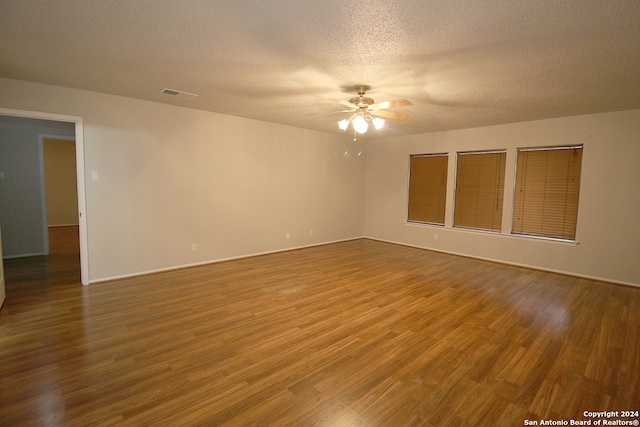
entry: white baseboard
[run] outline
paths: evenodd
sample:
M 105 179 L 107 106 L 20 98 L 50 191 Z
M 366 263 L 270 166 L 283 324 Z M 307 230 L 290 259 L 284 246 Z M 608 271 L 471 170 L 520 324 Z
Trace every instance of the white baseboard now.
M 409 247 L 441 253 L 486 261 L 526 268 L 553 273 L 599 281 L 633 287 L 640 287 L 640 284 L 601 277 L 586 275 L 567 271 L 544 268 L 537 266 L 522 263 L 508 262 L 503 260 L 476 256 L 457 252 L 447 251 L 414 245 L 388 240 L 370 237 L 364 237 L 367 239 Z
M 35 253 L 21 254 L 15 255 L 3 256 L 3 259 L 11 259 L 22 258 L 38 256 L 42 256 L 47 255 L 43 252 L 41 253 Z
M 337 243 L 361 239 L 365 237 L 362 236 L 360 237 L 356 237 L 325 242 L 307 245 L 285 248 L 269 251 L 261 252 L 238 256 L 200 262 L 180 265 L 164 268 L 144 271 L 130 274 L 120 275 L 97 279 L 90 280 L 88 284 L 94 284 L 147 275 L 189 268 L 235 260 L 243 259 L 265 255 L 285 252 L 307 248 L 327 245 Z

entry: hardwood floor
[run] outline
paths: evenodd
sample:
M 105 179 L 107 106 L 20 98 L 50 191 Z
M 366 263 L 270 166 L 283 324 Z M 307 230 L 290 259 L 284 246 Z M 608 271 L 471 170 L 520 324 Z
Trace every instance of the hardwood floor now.
M 7 300 L 0 314 L 0 426 L 66 425 L 349 426 L 523 426 L 526 420 L 584 420 L 583 411 L 640 410 L 640 289 L 491 263 L 363 239 L 82 287 L 75 255 L 53 253 L 48 259 L 6 260 Z

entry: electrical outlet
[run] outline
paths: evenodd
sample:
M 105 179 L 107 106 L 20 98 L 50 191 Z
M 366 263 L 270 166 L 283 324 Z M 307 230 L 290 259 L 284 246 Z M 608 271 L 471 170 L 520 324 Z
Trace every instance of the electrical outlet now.
M 438 240 L 438 234 L 436 233 L 435 232 L 433 236 L 434 240 Z
M 191 251 L 197 251 L 197 245 L 196 243 L 192 243 L 191 247 Z
M 313 234 L 313 229 L 309 229 L 309 236 L 312 236 Z
M 286 239 L 290 239 L 290 234 L 288 231 L 285 236 Z

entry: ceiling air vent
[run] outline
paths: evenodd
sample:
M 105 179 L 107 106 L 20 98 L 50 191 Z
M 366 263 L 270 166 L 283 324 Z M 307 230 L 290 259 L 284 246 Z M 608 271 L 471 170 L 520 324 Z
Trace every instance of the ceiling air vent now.
M 187 99 L 192 99 L 198 96 L 198 95 L 181 91 L 174 90 L 172 89 L 165 88 L 158 92 L 158 93 L 180 98 Z

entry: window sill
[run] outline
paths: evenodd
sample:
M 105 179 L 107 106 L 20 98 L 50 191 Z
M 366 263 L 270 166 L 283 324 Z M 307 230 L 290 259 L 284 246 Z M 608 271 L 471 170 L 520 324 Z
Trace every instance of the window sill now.
M 510 238 L 522 240 L 526 240 L 543 241 L 574 246 L 580 245 L 577 240 L 571 240 L 541 236 L 521 234 L 510 234 L 495 231 L 447 226 L 441 224 L 417 222 L 418 221 L 405 221 L 404 225 L 423 227 L 433 227 L 442 230 L 449 230 L 456 232 L 470 233 L 494 236 L 502 238 Z

